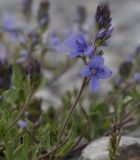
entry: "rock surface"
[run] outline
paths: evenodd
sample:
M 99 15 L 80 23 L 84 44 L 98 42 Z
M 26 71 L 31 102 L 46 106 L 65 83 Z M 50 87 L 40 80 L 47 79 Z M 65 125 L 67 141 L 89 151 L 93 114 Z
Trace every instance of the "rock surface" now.
M 109 158 L 108 159 L 109 151 L 108 153 L 109 143 L 109 137 L 104 137 L 95 141 L 90 144 L 84 149 L 80 158 L 80 160 L 108 160 Z M 140 139 L 138 138 L 129 137 L 125 136 L 122 136 L 120 143 L 119 151 L 117 160 L 140 160 Z

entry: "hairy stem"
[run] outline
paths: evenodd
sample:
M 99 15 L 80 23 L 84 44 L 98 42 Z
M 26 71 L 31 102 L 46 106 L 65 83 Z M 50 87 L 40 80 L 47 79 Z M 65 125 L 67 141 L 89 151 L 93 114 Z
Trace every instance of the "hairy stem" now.
M 85 87 L 87 78 L 84 78 L 82 85 L 78 94 L 74 102 L 70 108 L 69 112 L 65 120 L 61 130 L 60 133 L 60 138 L 62 138 L 63 134 L 65 129 L 72 114 L 73 113 L 76 106 L 83 92 L 84 88 Z
M 35 160 L 39 160 L 43 158 L 47 158 L 49 156 L 54 152 L 61 148 L 64 144 L 66 144 L 69 139 L 67 137 L 65 140 L 53 149 L 49 152 L 35 159 Z
M 86 122 L 83 127 L 81 133 L 79 137 L 75 143 L 71 148 L 71 149 L 64 154 L 63 157 L 60 158 L 60 160 L 64 160 L 73 150 L 74 149 L 76 148 L 81 141 L 83 137 L 86 130 L 85 128 L 87 127 L 87 122 Z

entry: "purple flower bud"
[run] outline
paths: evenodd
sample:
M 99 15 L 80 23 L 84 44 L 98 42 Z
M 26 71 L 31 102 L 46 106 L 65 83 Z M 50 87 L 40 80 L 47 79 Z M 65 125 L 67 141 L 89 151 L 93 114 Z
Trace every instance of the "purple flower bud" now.
M 31 48 L 33 48 L 39 43 L 40 39 L 40 37 L 38 33 L 34 31 L 31 31 L 28 35 L 29 38 L 31 43 Z
M 23 13 L 25 16 L 29 16 L 31 12 L 32 2 L 32 0 L 21 0 L 21 9 Z
M 97 33 L 96 38 L 96 39 L 103 38 L 105 36 L 106 32 L 105 28 L 104 30 L 103 28 L 101 31 Z
M 96 47 L 102 46 L 106 46 L 107 42 L 106 41 L 110 38 L 112 33 L 114 29 L 115 28 L 109 28 L 111 27 L 111 23 L 112 19 L 110 16 L 110 11 L 108 3 L 101 3 L 97 8 L 95 17 L 96 25 L 97 32 L 95 40 L 95 43 Z
M 97 8 L 95 17 L 97 29 L 100 30 L 102 28 L 107 28 L 107 25 L 111 23 L 110 12 L 109 6 L 108 3 L 101 3 Z
M 41 0 L 40 6 L 37 14 L 37 20 L 39 24 L 39 26 L 40 26 L 42 30 L 44 30 L 48 27 L 49 21 L 49 13 L 48 12 L 50 4 L 48 1 L 49 0 Z

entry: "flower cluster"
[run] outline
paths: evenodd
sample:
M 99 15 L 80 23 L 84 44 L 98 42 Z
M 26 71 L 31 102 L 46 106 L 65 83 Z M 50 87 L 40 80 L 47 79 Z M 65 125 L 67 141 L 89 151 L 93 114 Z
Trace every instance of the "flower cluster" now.
M 102 4 L 97 7 L 96 16 L 95 15 L 97 29 L 98 31 L 95 37 L 94 44 L 93 46 L 91 42 L 91 44 L 86 41 L 85 37 L 81 34 L 76 36 L 72 36 L 65 41 L 65 45 L 71 50 L 70 57 L 72 58 L 79 57 L 84 61 L 85 65 L 81 71 L 81 76 L 86 78 L 89 79 L 89 86 L 90 90 L 94 92 L 98 90 L 99 86 L 99 79 L 105 79 L 111 76 L 112 72 L 112 71 L 107 68 L 104 64 L 104 59 L 102 55 L 101 54 L 103 51 L 98 47 L 106 45 L 106 40 L 108 40 L 111 36 L 111 34 L 113 30 L 113 28 L 110 28 L 111 26 L 110 10 L 107 3 L 106 4 Z
M 97 8 L 96 14 L 95 16 L 96 26 L 97 32 L 94 44 L 95 44 L 96 47 L 101 46 L 106 46 L 108 44 L 107 41 L 111 36 L 112 32 L 113 32 L 114 28 L 111 28 L 111 24 L 112 18 L 110 16 L 110 10 L 107 3 L 104 3 L 100 4 Z

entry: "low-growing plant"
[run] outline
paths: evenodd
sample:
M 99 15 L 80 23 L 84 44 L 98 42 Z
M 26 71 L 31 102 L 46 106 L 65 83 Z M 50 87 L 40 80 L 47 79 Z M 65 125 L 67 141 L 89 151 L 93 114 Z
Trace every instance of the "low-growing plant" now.
M 133 129 L 140 124 L 139 109 L 140 88 L 139 84 L 140 80 L 140 71 L 139 67 L 140 59 L 140 47 L 137 48 L 131 56 L 120 65 L 117 76 L 105 82 L 111 86 L 108 91 L 105 87 L 103 92 L 100 92 L 101 88 L 99 83 L 103 79 L 107 79 L 111 77 L 112 71 L 105 65 L 104 48 L 108 46 L 114 27 L 112 27 L 112 20 L 110 8 L 108 3 L 102 3 L 98 5 L 95 15 L 95 22 L 94 18 L 90 19 L 94 22 L 89 26 L 88 30 L 83 28 L 87 18 L 86 10 L 84 6 L 79 6 L 74 20 L 74 24 L 67 33 L 55 31 L 48 33 L 50 18 L 49 12 L 50 4 L 49 0 L 43 0 L 39 1 L 39 5 L 35 15 L 33 13 L 33 0 L 22 0 L 21 8 L 24 24 L 23 26 L 16 26 L 14 22 L 15 17 L 9 14 L 3 21 L 0 30 L 0 105 L 0 160 L 65 160 L 72 157 L 78 156 L 82 149 L 90 142 L 96 138 L 110 134 L 110 143 L 109 152 L 110 160 L 115 160 L 116 158 L 121 135 Z M 44 89 L 47 92 L 54 89 L 53 84 L 73 66 L 78 63 L 76 62 L 80 60 L 83 66 L 79 72 L 83 81 L 80 88 L 74 87 L 69 90 L 63 95 L 59 96 L 62 105 L 50 105 L 49 100 L 40 98 L 35 94 Z M 62 52 L 61 56 L 65 57 L 65 61 L 61 60 L 55 64 L 48 58 L 52 54 L 56 60 L 59 53 L 55 52 Z M 63 55 L 66 51 L 70 52 L 69 56 Z M 93 34 L 93 23 L 95 26 L 95 33 Z M 63 85 L 71 85 L 66 82 L 63 82 Z M 62 44 L 66 45 L 69 51 L 65 48 Z M 76 24 L 77 30 L 73 30 Z M 51 73 L 51 77 L 46 73 Z M 44 103 L 45 109 L 42 108 Z

